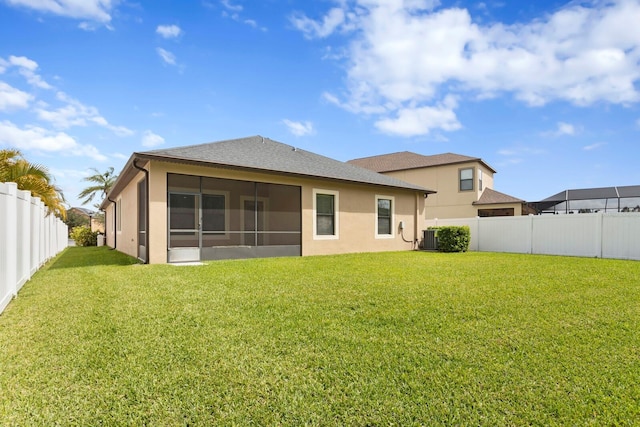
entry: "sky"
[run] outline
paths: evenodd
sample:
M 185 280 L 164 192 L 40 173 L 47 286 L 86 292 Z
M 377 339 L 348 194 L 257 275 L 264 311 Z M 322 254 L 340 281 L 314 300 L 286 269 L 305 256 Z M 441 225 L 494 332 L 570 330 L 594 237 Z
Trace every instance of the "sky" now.
M 537 201 L 569 188 L 640 185 L 640 0 L 549 1 L 327 0 L 181 0 L 0 0 L 0 148 L 18 148 L 29 161 L 48 167 L 70 206 L 81 206 L 77 196 L 94 167 L 102 173 L 113 166 L 118 174 L 132 153 L 259 135 L 341 161 L 402 151 L 429 155 L 449 152 L 481 158 L 497 171 L 493 189 L 528 201 Z

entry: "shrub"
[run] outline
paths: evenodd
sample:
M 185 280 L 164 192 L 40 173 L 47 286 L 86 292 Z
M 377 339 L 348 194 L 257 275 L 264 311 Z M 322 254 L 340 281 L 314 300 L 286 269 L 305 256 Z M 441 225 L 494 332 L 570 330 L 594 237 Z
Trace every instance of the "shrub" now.
M 442 227 L 438 227 L 437 232 L 438 246 L 438 250 L 442 252 L 465 252 L 468 250 L 470 242 L 470 228 L 467 226 L 444 226 Z
M 77 246 L 97 246 L 97 238 L 98 232 L 93 232 L 89 227 L 83 226 L 73 227 L 70 236 L 75 242 Z

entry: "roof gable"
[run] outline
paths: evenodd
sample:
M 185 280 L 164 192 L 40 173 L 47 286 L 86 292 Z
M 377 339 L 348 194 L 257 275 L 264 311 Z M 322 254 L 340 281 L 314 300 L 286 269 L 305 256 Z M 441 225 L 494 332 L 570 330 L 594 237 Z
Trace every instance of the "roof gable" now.
M 467 156 L 453 153 L 446 153 L 427 156 L 407 151 L 394 153 L 350 160 L 348 163 L 369 169 L 378 172 L 387 172 L 422 168 L 439 166 L 471 162 L 478 162 L 482 164 L 494 173 L 497 172 L 480 158 Z

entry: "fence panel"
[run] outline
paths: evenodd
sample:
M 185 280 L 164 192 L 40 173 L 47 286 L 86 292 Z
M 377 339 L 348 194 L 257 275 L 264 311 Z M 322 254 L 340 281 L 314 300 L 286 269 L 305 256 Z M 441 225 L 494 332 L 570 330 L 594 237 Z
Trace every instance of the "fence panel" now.
M 30 208 L 31 196 L 30 192 L 17 190 L 17 224 L 16 231 L 17 237 L 16 242 L 17 250 L 16 254 L 17 258 L 16 264 L 17 290 L 19 290 L 31 277 L 29 265 L 30 235 Z
M 631 215 L 627 213 L 612 213 L 604 215 L 602 226 L 602 258 L 609 258 L 640 260 L 640 215 Z
M 531 253 L 531 218 L 524 216 L 502 217 L 478 218 L 479 230 L 479 251 L 502 252 L 527 253 Z
M 640 260 L 640 213 L 595 213 L 593 214 L 556 215 L 542 215 L 523 217 L 510 217 L 443 219 L 425 221 L 425 226 L 468 225 L 471 229 L 471 239 L 470 250 L 475 251 L 508 252 L 627 259 Z
M 13 297 L 17 295 L 20 289 L 45 262 L 68 246 L 67 227 L 60 219 L 48 214 L 47 210 L 43 203 L 28 192 L 17 190 L 16 183 L 0 183 L 0 313 L 4 310 Z
M 541 254 L 595 257 L 601 256 L 600 243 L 602 214 L 575 214 L 573 215 L 546 215 L 536 216 L 534 221 L 532 241 L 532 253 Z

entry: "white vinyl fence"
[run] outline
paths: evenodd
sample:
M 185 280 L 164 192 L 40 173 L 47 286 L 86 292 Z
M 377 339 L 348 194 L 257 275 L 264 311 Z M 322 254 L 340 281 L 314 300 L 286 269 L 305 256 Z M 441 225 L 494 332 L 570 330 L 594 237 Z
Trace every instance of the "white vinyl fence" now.
M 0 183 L 0 314 L 4 310 L 10 301 L 18 292 L 21 288 L 44 263 L 64 249 L 68 243 L 68 232 L 66 224 L 53 215 L 47 215 L 47 208 L 39 198 L 34 197 L 27 191 L 18 190 L 16 183 Z
M 527 216 L 426 220 L 426 226 L 468 225 L 471 232 L 470 250 L 475 251 L 526 253 L 640 260 L 640 213 L 594 213 L 592 214 L 555 215 L 533 215 Z

